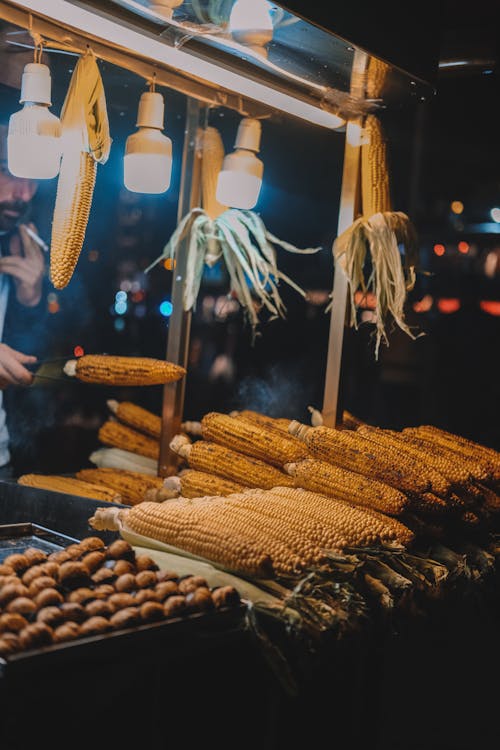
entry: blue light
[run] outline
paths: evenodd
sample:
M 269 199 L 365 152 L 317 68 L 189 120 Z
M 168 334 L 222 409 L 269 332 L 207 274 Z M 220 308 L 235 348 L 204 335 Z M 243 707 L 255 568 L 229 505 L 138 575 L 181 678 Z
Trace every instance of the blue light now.
M 125 322 L 126 321 L 121 318 L 119 318 L 114 321 L 114 327 L 117 332 L 122 332 L 125 328 Z
M 173 310 L 173 306 L 171 302 L 167 300 L 165 300 L 160 304 L 159 309 L 160 312 L 162 316 L 166 317 L 170 317 L 172 314 Z
M 126 301 L 117 301 L 115 304 L 114 308 L 117 315 L 124 315 L 127 311 L 128 306 Z
M 115 300 L 118 304 L 119 303 L 127 302 L 127 293 L 124 291 L 118 291 L 115 296 Z

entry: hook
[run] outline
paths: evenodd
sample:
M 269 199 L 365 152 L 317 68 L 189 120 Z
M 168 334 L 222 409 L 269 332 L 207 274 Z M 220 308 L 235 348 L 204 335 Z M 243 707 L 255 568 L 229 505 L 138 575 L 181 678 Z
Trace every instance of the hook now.
M 155 93 L 156 89 L 156 72 L 153 72 L 153 74 L 151 79 L 149 82 L 150 91 L 151 93 Z

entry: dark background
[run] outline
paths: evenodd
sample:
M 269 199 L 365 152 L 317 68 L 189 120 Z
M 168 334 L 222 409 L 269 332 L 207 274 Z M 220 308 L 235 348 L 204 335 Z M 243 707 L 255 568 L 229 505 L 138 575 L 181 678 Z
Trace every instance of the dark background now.
M 500 204 L 498 34 L 493 4 L 476 3 L 473 17 L 451 3 L 446 5 L 440 62 L 464 60 L 467 65 L 440 68 L 433 94 L 425 101 L 410 101 L 383 114 L 390 145 L 392 190 L 395 209 L 409 212 L 419 231 L 422 272 L 408 302 L 407 318 L 423 336 L 414 341 L 395 331 L 376 362 L 374 355 L 373 326 L 367 321 L 346 336 L 344 406 L 371 423 L 394 428 L 430 422 L 499 449 L 500 445 L 498 354 L 500 319 L 497 308 L 480 303 L 500 301 L 500 236 L 488 213 Z M 266 168 L 264 189 L 257 209 L 272 233 L 301 247 L 322 246 L 319 255 L 302 258 L 278 250 L 278 265 L 309 293 L 309 302 L 283 285 L 282 294 L 288 309 L 287 321 L 263 322 L 255 345 L 240 310 L 226 298 L 227 286 L 222 268 L 207 274 L 194 316 L 184 418 L 197 420 L 207 411 L 247 407 L 308 421 L 307 406 L 322 407 L 329 321 L 325 309 L 334 279 L 331 249 L 337 223 L 343 147 L 343 136 L 289 119 L 264 123 L 262 155 Z M 144 81 L 101 62 L 114 144 L 109 163 L 100 168 L 85 246 L 72 282 L 63 292 L 47 291 L 47 316 L 44 337 L 33 342 L 27 330 L 24 351 L 36 350 L 41 357 L 70 357 L 76 345 L 89 352 L 165 357 L 169 321 L 159 313 L 160 303 L 170 297 L 171 273 L 161 267 L 146 276 L 143 269 L 159 255 L 175 226 L 186 99 L 166 91 L 166 131 L 174 143 L 174 176 L 171 191 L 158 198 L 132 195 L 122 188 L 122 154 L 126 136 L 134 129 L 137 103 Z M 71 472 L 87 465 L 89 453 L 99 446 L 96 431 L 107 415 L 106 398 L 130 399 L 160 413 L 162 388 L 113 389 L 39 379 L 30 390 L 10 389 L 7 404 L 15 471 Z M 49 239 L 55 185 L 42 186 L 33 207 L 33 217 L 43 238 Z M 71 57 L 54 60 L 54 111 L 60 108 L 71 72 Z M 227 111 L 212 111 L 209 121 L 221 129 L 227 151 L 231 150 L 239 116 Z M 127 293 L 126 314 L 116 314 L 115 297 L 120 290 Z M 16 106 L 15 90 L 6 86 L 1 101 L 13 110 Z M 462 215 L 452 214 L 450 204 L 459 200 L 465 205 Z M 433 253 L 436 243 L 446 246 L 443 257 Z M 468 253 L 458 252 L 458 242 L 468 242 Z

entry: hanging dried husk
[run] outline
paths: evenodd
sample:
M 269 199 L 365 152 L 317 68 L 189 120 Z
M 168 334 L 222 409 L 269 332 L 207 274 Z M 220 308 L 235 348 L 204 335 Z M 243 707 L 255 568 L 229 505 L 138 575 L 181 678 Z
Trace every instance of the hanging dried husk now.
M 418 246 L 416 232 L 406 213 L 393 211 L 391 199 L 387 152 L 387 144 L 379 118 L 371 114 L 365 118 L 363 129 L 364 134 L 361 150 L 361 216 L 341 235 L 335 240 L 333 247 L 334 258 L 348 278 L 351 304 L 351 326 L 358 327 L 357 318 L 356 292 L 363 295 L 374 294 L 376 301 L 376 341 L 375 354 L 377 359 L 381 342 L 388 344 L 387 323 L 394 323 L 412 339 L 416 338 L 405 321 L 404 307 L 408 293 L 415 285 L 418 262 Z M 378 98 L 383 88 L 387 72 L 387 65 L 381 61 L 371 58 L 367 76 L 367 94 L 372 99 Z
M 79 58 L 72 76 L 61 114 L 63 151 L 54 211 L 50 257 L 50 274 L 53 285 L 58 289 L 66 287 L 72 277 L 82 249 L 90 213 L 98 163 L 104 164 L 108 158 L 111 146 L 111 140 L 103 84 L 94 54 L 89 50 L 86 55 Z

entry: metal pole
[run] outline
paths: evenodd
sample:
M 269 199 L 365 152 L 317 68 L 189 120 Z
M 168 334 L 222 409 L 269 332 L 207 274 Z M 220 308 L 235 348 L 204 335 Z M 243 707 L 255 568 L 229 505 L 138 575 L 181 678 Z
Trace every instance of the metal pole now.
M 336 427 L 341 418 L 340 390 L 342 367 L 342 358 L 345 328 L 348 318 L 348 283 L 347 276 L 336 261 L 335 268 L 331 315 L 322 417 L 325 426 Z M 356 217 L 356 206 L 359 187 L 361 146 L 360 134 L 363 121 L 359 118 L 348 123 L 346 130 L 346 140 L 338 228 L 338 236 L 350 227 Z M 364 76 L 368 60 L 368 54 L 357 50 L 354 55 L 351 88 L 351 94 L 361 97 L 364 95 Z
M 200 205 L 201 195 L 201 153 L 198 147 L 201 118 L 206 109 L 196 100 L 188 98 L 181 179 L 178 208 L 178 223 L 193 208 Z M 183 296 L 186 273 L 188 240 L 185 240 L 178 255 L 175 268 L 173 270 L 172 301 L 173 309 L 169 325 L 166 360 L 187 368 L 189 351 L 191 320 L 191 312 L 184 312 Z M 162 417 L 162 428 L 160 440 L 160 453 L 158 469 L 159 476 L 169 476 L 177 472 L 177 456 L 169 448 L 172 438 L 180 432 L 183 414 L 186 382 L 184 377 L 182 380 L 164 385 Z

